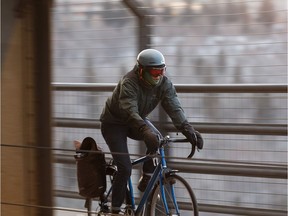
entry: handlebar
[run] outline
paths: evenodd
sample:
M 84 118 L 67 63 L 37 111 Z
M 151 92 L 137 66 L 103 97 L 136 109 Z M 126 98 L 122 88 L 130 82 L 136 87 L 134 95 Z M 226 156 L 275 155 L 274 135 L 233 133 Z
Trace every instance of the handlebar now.
M 170 142 L 190 142 L 186 139 L 176 138 L 170 138 L 170 136 L 166 135 L 168 136 L 162 137 L 163 136 L 158 135 L 160 146 L 158 147 L 162 147 L 166 144 Z M 195 152 L 196 146 L 192 144 L 191 145 L 191 151 L 187 158 L 192 158 Z M 146 124 L 154 129 L 154 130 L 159 132 L 159 134 L 161 134 L 155 126 L 147 119 L 144 120 Z
M 173 142 L 174 143 L 178 143 L 189 142 L 188 139 L 184 138 L 185 139 L 181 138 L 170 138 L 168 135 L 164 137 L 165 138 L 160 139 L 160 147 L 164 146 L 169 143 Z M 196 149 L 195 145 L 192 145 L 191 143 L 191 151 L 187 158 L 192 158 L 194 154 Z

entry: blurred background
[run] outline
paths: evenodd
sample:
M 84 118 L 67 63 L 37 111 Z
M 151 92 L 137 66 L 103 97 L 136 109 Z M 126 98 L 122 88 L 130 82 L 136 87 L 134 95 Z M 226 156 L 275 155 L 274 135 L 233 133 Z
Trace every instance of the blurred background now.
M 145 0 L 132 1 L 128 0 L 61 0 L 47 1 L 43 0 L 27 2 L 26 1 L 4 1 L 1 11 L 6 20 L 2 31 L 2 85 L 1 114 L 2 118 L 1 157 L 1 206 L 3 215 L 28 215 L 83 216 L 84 200 L 78 195 L 73 140 L 80 140 L 91 135 L 103 149 L 108 161 L 111 156 L 99 130 L 99 118 L 105 102 L 119 79 L 135 65 L 137 53 L 146 48 L 156 48 L 164 54 L 167 67 L 167 75 L 175 84 L 179 97 L 189 121 L 202 133 L 205 141 L 204 149 L 196 154 L 193 160 L 185 159 L 190 148 L 187 144 L 171 146 L 169 150 L 169 159 L 191 185 L 199 202 L 200 216 L 225 215 L 287 215 L 287 2 L 282 0 L 185 0 L 181 1 Z M 159 106 L 149 117 L 158 125 L 164 134 L 181 137 Z M 143 144 L 129 139 L 129 149 L 133 159 L 144 153 Z M 133 178 L 135 185 L 141 173 L 133 169 Z M 182 165 L 188 165 L 189 169 L 181 170 Z

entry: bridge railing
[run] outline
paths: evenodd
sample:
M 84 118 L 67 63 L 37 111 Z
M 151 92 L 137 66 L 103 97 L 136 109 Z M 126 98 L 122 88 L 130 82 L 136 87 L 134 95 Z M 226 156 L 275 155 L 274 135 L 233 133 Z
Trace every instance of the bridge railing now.
M 213 175 L 222 176 L 228 176 L 267 179 L 268 184 L 273 179 L 277 179 L 277 183 L 273 186 L 282 185 L 278 188 L 285 188 L 287 176 L 287 163 L 284 161 L 272 162 L 261 162 L 257 163 L 253 161 L 243 161 L 215 159 L 204 158 L 192 161 L 176 160 L 170 165 L 174 168 L 188 174 L 199 174 L 201 179 L 205 175 L 209 176 Z M 194 122 L 192 125 L 204 134 L 222 134 L 251 135 L 281 137 L 287 140 L 287 124 L 280 124 L 238 123 Z M 250 93 L 262 93 L 281 94 L 287 95 L 287 85 L 283 84 L 253 84 L 249 85 L 245 84 L 233 85 L 175 85 L 177 92 L 185 94 L 190 93 L 223 93 L 227 94 Z M 273 205 L 273 208 L 262 207 L 245 207 L 210 203 L 200 199 L 199 203 L 200 211 L 219 214 L 250 215 L 286 215 L 288 210 L 282 205 Z M 55 92 L 104 92 L 112 92 L 116 84 L 112 83 L 52 83 L 52 90 Z M 53 119 L 53 127 L 58 128 L 85 129 L 100 129 L 100 119 L 61 117 L 58 116 Z M 65 164 L 72 165 L 74 162 L 72 158 L 66 155 L 60 154 L 55 154 L 55 164 Z M 57 197 L 76 198 L 80 198 L 75 191 L 71 191 L 55 189 L 55 194 Z M 162 128 L 168 132 L 177 132 L 171 122 L 166 122 Z M 287 192 L 283 191 L 273 195 L 277 199 L 287 201 Z M 199 188 L 200 193 L 204 189 Z M 257 184 L 257 181 L 252 183 Z M 269 197 L 271 194 L 267 194 Z

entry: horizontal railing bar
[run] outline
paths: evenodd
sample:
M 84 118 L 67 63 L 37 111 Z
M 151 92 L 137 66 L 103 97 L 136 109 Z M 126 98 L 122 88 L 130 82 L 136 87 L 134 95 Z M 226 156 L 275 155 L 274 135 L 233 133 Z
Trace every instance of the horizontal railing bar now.
M 219 175 L 240 176 L 253 177 L 270 178 L 287 179 L 287 166 L 269 165 L 271 166 L 265 165 L 253 165 L 233 164 L 233 161 L 224 163 L 198 162 L 178 162 L 174 160 L 170 164 L 167 157 L 167 163 L 169 164 L 169 168 L 177 170 L 184 173 L 195 173 L 202 174 Z M 56 154 L 54 155 L 55 163 L 61 163 L 72 164 L 76 161 L 72 158 L 62 157 Z
M 283 124 L 254 124 L 234 123 L 236 124 L 228 123 L 211 123 L 193 122 L 193 126 L 202 133 L 223 134 L 234 134 L 257 135 L 268 135 L 287 136 L 287 125 Z M 53 127 L 81 128 L 100 129 L 100 121 L 96 119 L 92 119 L 66 118 L 53 118 Z M 176 132 L 176 129 L 172 123 L 170 122 L 163 123 L 155 122 L 155 126 L 164 130 L 168 132 Z
M 170 164 L 168 160 L 169 167 L 173 169 L 178 170 L 181 172 L 192 173 L 196 173 L 216 175 L 242 176 L 251 177 L 274 178 L 283 179 L 287 179 L 287 167 L 279 166 L 281 167 L 275 166 L 268 167 L 259 165 L 246 165 L 222 163 L 192 163 L 178 162 L 172 161 L 174 162 Z
M 178 93 L 287 93 L 287 84 L 174 84 L 175 87 Z M 52 90 L 59 91 L 89 91 L 110 92 L 114 90 L 116 83 L 62 83 L 56 82 L 52 84 Z
M 241 215 L 250 216 L 287 216 L 287 211 L 281 210 L 267 209 L 253 208 L 234 206 L 215 205 L 207 204 L 199 204 L 199 206 L 198 207 L 200 212 L 207 212 L 223 214 Z
M 234 85 L 228 84 L 208 84 L 204 85 L 200 84 L 199 85 L 191 84 L 175 84 L 175 87 L 178 93 L 287 93 L 287 85 L 283 84 L 232 84 Z
M 57 197 L 69 198 L 76 199 L 83 199 L 84 202 L 85 200 L 85 198 L 79 195 L 79 193 L 74 191 L 60 190 L 54 190 L 54 196 Z M 96 198 L 95 200 L 97 200 Z
M 106 92 L 104 91 L 112 92 L 114 89 L 116 85 L 116 83 L 52 83 L 52 90 L 59 91 L 91 91 Z
M 287 136 L 287 125 L 285 124 L 258 124 L 236 123 L 209 123 L 197 122 L 193 122 L 193 126 L 202 133 L 223 134 L 234 134 L 255 135 L 266 135 Z M 163 127 L 164 130 L 171 132 L 175 132 L 175 128 L 173 124 L 170 121 L 169 123 L 165 123 Z M 158 126 L 157 123 L 154 125 L 161 127 L 159 126 L 164 124 L 162 123 L 158 123 Z
M 199 203 L 198 206 L 200 212 L 210 212 L 215 213 L 240 215 L 253 216 L 269 216 L 273 215 L 274 216 L 285 216 L 287 215 L 287 211 L 276 210 L 272 209 L 249 208 L 245 207 L 233 206 L 213 205 L 209 204 L 203 204 Z M 54 192 L 54 196 L 59 197 L 75 199 L 82 199 L 84 204 L 85 198 L 80 196 L 77 192 L 60 190 L 55 190 Z

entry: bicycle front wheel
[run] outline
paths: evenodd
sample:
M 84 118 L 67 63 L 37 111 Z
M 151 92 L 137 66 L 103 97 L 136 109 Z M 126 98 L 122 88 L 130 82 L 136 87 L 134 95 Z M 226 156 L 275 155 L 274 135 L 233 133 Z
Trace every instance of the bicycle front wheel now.
M 177 175 L 173 174 L 163 179 L 163 185 L 162 183 L 164 193 L 161 192 L 161 184 L 159 183 L 154 189 L 152 193 L 147 207 L 148 207 L 149 216 L 164 216 L 168 215 L 172 216 L 176 215 L 187 216 L 198 216 L 198 212 L 197 201 L 195 196 L 189 184 L 181 177 Z M 165 198 L 166 200 L 166 205 L 165 202 Z

